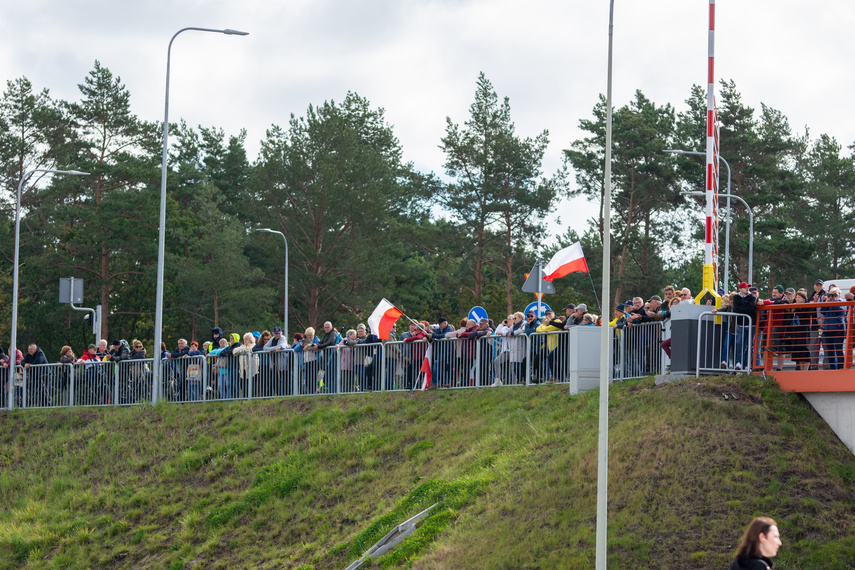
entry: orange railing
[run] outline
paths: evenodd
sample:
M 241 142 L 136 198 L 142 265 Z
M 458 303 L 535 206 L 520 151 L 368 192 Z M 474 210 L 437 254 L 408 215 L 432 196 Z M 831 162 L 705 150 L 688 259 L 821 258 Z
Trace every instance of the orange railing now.
M 855 301 L 835 301 L 820 303 L 791 303 L 775 305 L 758 305 L 754 342 L 752 370 L 759 371 L 788 370 L 822 370 L 853 369 L 853 316 L 855 312 Z

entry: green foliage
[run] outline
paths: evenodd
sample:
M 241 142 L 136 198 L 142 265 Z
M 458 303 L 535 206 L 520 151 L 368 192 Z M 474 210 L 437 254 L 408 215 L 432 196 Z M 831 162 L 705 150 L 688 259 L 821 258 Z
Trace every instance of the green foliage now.
M 457 181 L 446 186 L 440 196 L 441 203 L 450 214 L 451 226 L 460 249 L 457 254 L 463 261 L 474 282 L 472 290 L 474 304 L 480 304 L 491 273 L 495 273 L 504 278 L 505 305 L 500 312 L 506 314 L 513 311 L 513 291 L 518 288 L 514 279 L 530 268 L 519 257 L 538 246 L 553 222 L 548 216 L 565 186 L 560 173 L 550 178 L 542 176 L 541 166 L 548 139 L 548 130 L 533 138 L 519 138 L 511 121 L 509 98 L 501 102 L 485 74 L 480 72 L 474 101 L 470 108 L 470 117 L 462 128 L 447 117 L 446 131 L 441 146 L 446 155 L 445 172 Z

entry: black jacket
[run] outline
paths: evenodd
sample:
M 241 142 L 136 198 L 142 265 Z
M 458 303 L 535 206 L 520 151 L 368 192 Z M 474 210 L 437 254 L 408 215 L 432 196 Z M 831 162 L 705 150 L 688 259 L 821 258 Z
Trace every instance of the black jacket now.
M 770 559 L 762 556 L 758 558 L 748 557 L 746 555 L 740 554 L 732 563 L 729 570 L 767 570 L 772 568 L 773 564 Z
M 754 321 L 756 318 L 756 298 L 750 293 L 744 297 L 738 294 L 733 296 L 733 304 L 732 311 L 733 313 L 745 315 L 749 317 Z
M 118 362 L 129 359 L 130 353 L 127 347 L 123 345 L 120 345 L 118 351 L 114 348 L 109 351 L 110 359 L 113 362 Z
M 31 355 L 27 351 L 24 355 L 23 359 L 22 364 L 32 364 L 30 365 L 48 364 L 46 357 L 41 349 L 37 347 L 35 354 Z

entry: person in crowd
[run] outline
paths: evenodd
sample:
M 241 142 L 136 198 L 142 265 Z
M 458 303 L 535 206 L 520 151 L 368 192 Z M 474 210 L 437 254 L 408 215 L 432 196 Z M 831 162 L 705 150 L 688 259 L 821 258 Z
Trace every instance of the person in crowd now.
M 671 285 L 667 285 L 663 290 L 663 304 L 670 308 L 672 299 L 675 298 L 675 288 Z
M 256 343 L 256 339 L 252 332 L 248 332 L 243 335 L 243 343 L 232 350 L 232 354 L 237 357 L 240 382 L 243 397 L 249 397 L 250 391 L 250 387 L 256 388 L 255 380 L 259 372 L 259 357 L 253 350 Z M 252 391 L 253 395 L 255 395 L 255 390 Z
M 567 329 L 571 326 L 576 326 L 582 324 L 583 318 L 588 309 L 586 304 L 582 303 L 576 306 L 571 316 L 567 317 L 564 323 L 564 328 Z
M 595 324 L 593 315 L 589 313 L 585 313 L 582 318 L 582 321 L 581 326 L 594 326 Z
M 210 344 L 212 350 L 216 349 L 219 350 L 220 346 L 220 339 L 224 337 L 223 331 L 221 327 L 216 327 L 212 329 L 211 342 L 211 346 Z
M 70 401 L 66 399 L 65 395 L 69 390 L 72 367 L 76 360 L 76 357 L 71 347 L 67 345 L 61 347 L 59 363 L 61 364 L 59 373 L 60 381 L 59 389 L 62 395 L 62 402 L 66 405 L 70 405 Z
M 767 318 L 771 319 L 771 334 L 767 347 L 774 355 L 775 368 L 774 369 L 778 371 L 782 370 L 787 350 L 786 336 L 786 331 L 789 327 L 787 320 L 789 313 L 782 310 L 768 311 Z M 761 301 L 759 304 L 764 305 L 783 305 L 788 303 L 785 297 L 785 289 L 781 284 L 777 284 L 772 289 L 770 293 L 770 299 Z M 765 326 L 761 319 L 761 330 L 765 330 Z
M 770 570 L 773 565 L 771 558 L 775 557 L 782 544 L 777 524 L 773 519 L 766 517 L 756 517 L 750 523 L 744 533 L 737 549 L 737 555 L 730 566 L 730 570 Z
M 175 375 L 175 384 L 176 396 L 180 401 L 184 401 L 187 395 L 186 376 L 188 361 L 179 360 L 187 356 L 190 350 L 186 339 L 180 338 L 177 342 L 177 348 L 169 354 L 170 361 L 168 364 Z
M 790 350 L 798 370 L 808 370 L 810 366 L 810 351 L 811 331 L 814 326 L 815 310 L 808 303 L 808 295 L 805 289 L 800 289 L 794 296 L 794 306 L 791 317 L 791 327 L 788 333 Z
M 452 364 L 455 354 L 455 342 L 433 342 L 432 347 L 434 357 L 433 366 L 433 381 L 436 386 L 440 387 L 448 384 Z M 438 318 L 436 326 L 431 327 L 432 337 L 432 341 L 437 341 L 454 338 L 454 329 L 448 322 L 447 318 L 443 316 Z
M 667 306 L 663 304 L 662 300 L 658 295 L 654 295 L 648 300 L 645 313 L 651 321 L 664 322 L 671 316 Z
M 843 342 L 845 334 L 845 324 L 846 308 L 842 306 L 829 306 L 820 308 L 820 320 L 822 331 L 822 345 L 824 353 L 823 366 L 828 370 L 837 370 L 843 368 Z M 830 286 L 827 292 L 825 302 L 834 303 L 841 300 L 840 289 L 835 286 Z
M 514 324 L 514 315 L 508 315 L 496 328 L 494 335 L 501 338 L 500 342 L 501 344 L 499 351 L 493 362 L 493 372 L 494 370 L 493 386 L 501 386 L 504 382 L 509 382 L 510 360 L 510 356 L 511 344 L 507 338 Z
M 556 376 L 560 375 L 556 367 L 560 362 L 555 359 L 558 355 L 559 341 L 559 337 L 554 334 L 547 335 L 542 349 L 545 354 L 542 362 L 546 364 L 538 370 L 541 377 L 547 377 L 547 382 L 552 383 L 557 381 Z M 542 333 L 553 333 L 562 330 L 564 324 L 560 318 L 556 319 L 554 314 L 550 309 L 545 312 L 544 323 L 537 327 L 537 332 Z
M 307 394 L 315 392 L 319 368 L 317 348 L 319 341 L 315 334 L 315 329 L 309 326 L 304 333 L 304 337 L 294 349 L 296 353 L 301 354 L 303 358 L 302 369 L 303 376 L 301 386 L 301 394 Z
M 526 316 L 526 319 L 524 331 L 527 337 L 534 333 L 537 332 L 537 328 L 541 325 L 541 321 L 536 316 L 535 311 L 529 311 Z
M 732 312 L 745 318 L 736 318 L 735 359 L 734 369 L 741 370 L 750 365 L 749 353 L 752 349 L 753 334 L 753 328 L 756 323 L 756 310 L 757 298 L 750 292 L 751 288 L 747 282 L 741 282 L 738 287 L 738 292 L 732 297 Z
M 568 321 L 573 315 L 574 315 L 576 307 L 574 303 L 570 303 L 565 306 L 565 316 Z
M 403 334 L 401 338 L 405 344 L 404 351 L 404 357 L 406 365 L 405 378 L 405 388 L 412 391 L 429 343 L 432 337 L 429 327 L 429 323 L 423 322 L 421 323 L 409 322 L 409 332 Z
M 387 390 L 391 390 L 394 385 L 394 377 L 396 366 L 394 361 L 395 356 L 387 343 L 395 340 L 393 325 L 386 340 L 381 340 L 374 332 L 369 330 L 364 323 L 359 323 L 356 328 L 357 334 L 358 347 L 354 354 L 355 361 L 355 369 L 360 370 L 358 375 L 360 384 L 366 390 L 380 390 L 382 366 L 385 358 L 386 370 L 386 380 Z M 398 351 L 397 358 L 401 357 Z M 398 345 L 392 344 L 392 348 Z
M 94 363 L 101 362 L 101 358 L 97 354 L 98 346 L 95 344 L 89 344 L 86 350 L 76 362 L 84 365 L 82 368 L 82 377 L 80 382 L 76 382 L 75 393 L 75 399 L 77 404 L 91 404 L 106 403 L 106 388 L 102 381 L 103 374 L 100 366 Z
M 108 347 L 108 343 L 106 339 L 100 339 L 98 343 L 96 352 L 99 358 L 103 361 L 108 353 L 109 349 Z
M 264 351 L 264 347 L 270 339 L 271 335 L 269 331 L 265 330 L 258 333 L 258 337 L 253 333 L 255 340 L 252 350 L 254 354 L 258 357 L 259 366 L 258 371 L 258 391 L 254 392 L 254 396 L 265 397 L 277 395 L 276 382 L 274 369 L 270 365 L 270 357 L 269 353 Z
M 485 318 L 480 318 L 475 330 L 468 332 L 467 339 L 473 343 L 473 356 L 478 357 L 478 352 L 477 343 L 479 339 L 488 338 L 492 335 L 493 329 L 490 325 L 490 320 Z M 492 354 L 489 349 L 490 348 L 486 341 L 483 341 L 481 346 L 480 371 L 479 369 L 480 381 L 486 385 L 491 377 L 490 370 L 490 365 L 492 362 Z
M 269 331 L 265 330 L 260 333 L 260 334 L 253 348 L 253 352 L 263 352 L 265 345 L 269 342 L 272 335 Z
M 690 288 L 682 288 L 680 295 L 681 303 L 686 304 L 694 304 L 695 302 L 692 296 Z
M 201 356 L 203 353 L 199 348 L 198 341 L 192 340 L 189 344 L 189 349 L 187 355 L 189 357 Z
M 474 385 L 475 372 L 474 368 L 474 364 L 476 353 L 476 348 L 475 341 L 469 339 L 469 335 L 478 329 L 478 323 L 474 320 L 465 318 L 461 320 L 461 327 L 455 331 L 456 338 L 464 340 L 458 341 L 460 350 L 459 355 L 458 377 L 456 381 L 458 386 L 463 386 Z
M 130 357 L 130 348 L 125 341 L 124 345 L 121 340 L 115 339 L 111 342 L 111 347 L 109 351 L 101 360 L 108 360 L 117 363 L 126 360 Z
M 128 383 L 131 392 L 129 401 L 149 400 L 151 396 L 152 380 L 149 374 L 149 370 L 147 364 L 143 362 L 133 362 L 146 359 L 146 351 L 141 341 L 133 338 L 130 345 L 131 349 L 128 356 Z
M 338 376 L 340 384 L 341 392 L 355 392 L 354 379 L 354 348 L 357 344 L 356 333 L 356 329 L 349 329 L 336 346 L 339 373 Z
M 97 353 L 97 345 L 93 344 L 89 344 L 85 352 L 81 356 L 77 361 L 77 363 L 96 362 L 100 362 L 101 360 Z
M 227 379 L 228 387 L 227 391 L 231 398 L 239 398 L 242 394 L 246 394 L 246 387 L 240 386 L 239 379 L 239 365 L 238 358 L 233 355 L 235 349 L 239 348 L 243 344 L 241 337 L 238 333 L 233 333 L 225 336 L 227 346 L 220 351 L 219 356 L 223 361 L 227 367 Z
M 232 386 L 229 376 L 229 355 L 222 355 L 223 351 L 230 347 L 226 338 L 220 338 L 218 348 L 210 349 L 209 355 L 216 357 L 215 363 L 217 368 L 218 374 L 217 383 L 218 395 L 220 399 L 229 399 L 233 397 Z
M 28 397 L 30 405 L 43 406 L 48 405 L 48 402 L 51 390 L 51 372 L 49 368 L 33 368 L 33 366 L 48 364 L 48 360 L 41 349 L 34 342 L 28 345 L 27 353 L 24 355 L 22 365 L 26 372 Z
M 326 321 L 323 325 L 324 334 L 317 345 L 317 349 L 319 352 L 319 368 L 324 371 L 323 377 L 324 387 L 324 391 L 330 393 L 335 393 L 336 389 L 336 376 L 337 366 L 335 362 L 336 352 L 334 348 L 341 340 L 341 336 L 330 321 Z
M 295 349 L 301 342 L 303 337 L 303 333 L 295 333 L 293 343 L 290 347 L 281 327 L 277 326 L 273 328 L 272 335 L 266 342 L 263 347 L 264 352 L 273 353 L 269 359 L 269 367 L 275 379 L 274 383 L 277 389 L 276 391 L 277 395 L 290 395 L 293 391 L 293 383 L 291 377 L 291 368 L 289 365 L 292 352 L 284 352 L 289 348 Z M 300 354 L 300 364 L 302 369 L 302 354 Z M 262 340 L 264 337 L 264 333 L 262 333 Z

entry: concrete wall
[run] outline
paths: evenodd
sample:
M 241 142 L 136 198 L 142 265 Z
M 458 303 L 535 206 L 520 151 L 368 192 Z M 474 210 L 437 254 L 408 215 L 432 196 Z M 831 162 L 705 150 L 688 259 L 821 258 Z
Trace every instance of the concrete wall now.
M 813 392 L 803 394 L 808 401 L 852 452 L 855 453 L 855 392 Z

